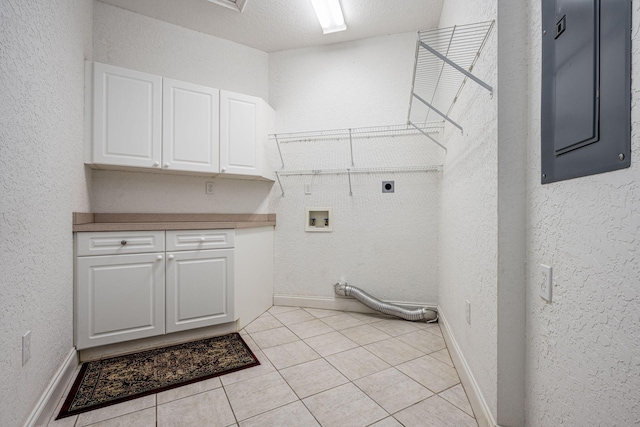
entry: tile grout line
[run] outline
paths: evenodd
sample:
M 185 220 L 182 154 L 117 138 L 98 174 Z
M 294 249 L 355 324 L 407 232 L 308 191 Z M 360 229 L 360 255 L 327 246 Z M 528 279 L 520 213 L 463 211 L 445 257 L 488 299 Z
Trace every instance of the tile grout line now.
M 226 389 L 224 385 L 220 379 L 221 386 L 222 388 L 226 398 L 235 420 L 237 425 L 239 426 L 239 421 L 234 409 L 232 405 Z
M 395 419 L 393 415 L 423 401 L 439 394 L 419 383 L 409 376 L 405 374 L 400 371 L 399 372 L 403 375 L 420 385 L 433 394 L 426 398 L 420 400 L 404 408 L 402 408 L 392 413 L 387 410 L 383 407 L 364 390 L 357 385 L 355 381 L 375 375 L 377 372 L 372 373 L 356 379 L 352 380 L 345 376 L 348 382 L 343 384 L 337 385 L 321 391 L 317 392 L 305 397 L 304 399 L 308 398 L 345 385 L 346 384 L 351 384 L 359 390 L 368 398 L 384 411 L 388 415 L 383 418 L 384 419 L 391 417 Z M 326 359 L 327 356 L 331 356 L 336 355 L 343 353 L 359 348 L 363 349 L 373 356 L 381 360 L 389 365 L 391 367 L 384 369 L 396 369 L 395 366 L 381 358 L 377 355 L 372 352 L 363 345 L 359 345 L 351 349 L 346 350 L 335 353 L 325 356 L 320 355 L 320 358 L 330 365 L 344 376 L 344 374 L 330 361 Z M 280 372 L 280 369 L 276 368 L 274 364 L 274 367 L 282 377 L 289 387 L 292 389 L 294 393 L 307 409 L 320 425 L 320 422 L 306 405 L 303 399 L 299 396 Z M 411 361 L 425 356 L 426 355 L 431 354 L 429 353 L 423 353 L 420 349 L 416 349 L 422 353 L 422 355 L 416 357 L 408 360 L 399 364 L 406 363 Z M 346 338 L 350 340 L 350 338 L 342 334 L 341 330 L 337 330 L 332 326 L 324 322 L 323 322 L 333 329 L 341 335 Z M 405 333 L 397 336 L 407 335 L 408 334 L 417 332 L 424 329 L 418 329 L 418 330 Z M 392 335 L 391 337 L 375 342 L 387 341 L 385 340 L 396 339 Z M 287 368 L 291 367 L 300 365 L 309 362 L 303 362 L 287 367 Z M 295 334 L 289 327 L 291 325 L 283 325 L 288 329 Z M 363 325 L 358 325 L 353 327 L 358 327 L 367 325 L 371 325 L 369 324 L 363 323 Z M 273 363 L 266 353 L 265 354 L 263 350 L 263 354 Z M 374 424 L 382 420 L 378 420 L 369 425 Z M 304 322 L 297 322 L 292 324 L 305 323 Z M 380 332 L 387 333 L 377 328 Z M 300 341 L 304 342 L 304 339 L 300 338 Z M 272 348 L 279 346 L 269 347 Z M 345 328 L 346 330 L 351 328 Z M 411 347 L 415 349 L 415 347 L 411 346 Z M 285 343 L 281 345 L 286 345 Z M 318 360 L 317 358 L 313 360 Z M 438 335 L 432 334 L 436 336 Z M 442 350 L 440 349 L 436 351 Z M 433 351 L 431 353 L 436 352 Z M 327 316 L 330 317 L 332 316 Z M 331 333 L 333 332 L 328 332 Z M 374 343 L 369 343 L 372 344 Z M 456 385 L 452 386 L 453 387 Z M 276 409 L 278 408 L 273 408 Z M 460 409 L 462 408 L 457 408 Z
M 321 425 L 316 416 L 305 403 L 304 400 L 316 395 L 341 387 L 348 384 L 352 384 L 359 391 L 376 405 L 383 410 L 386 415 L 381 419 L 376 421 L 368 425 L 372 425 L 385 419 L 390 418 L 401 424 L 394 415 L 436 396 L 450 404 L 455 408 L 476 421 L 475 414 L 471 415 L 461 408 L 443 397 L 440 394 L 452 389 L 462 383 L 459 382 L 442 390 L 437 393 L 424 385 L 411 376 L 397 369 L 397 366 L 428 356 L 435 360 L 448 366 L 449 364 L 430 355 L 446 349 L 449 357 L 451 357 L 445 342 L 445 347 L 436 350 L 432 350 L 427 353 L 423 350 L 401 340 L 401 342 L 418 351 L 423 354 L 397 364 L 390 364 L 365 346 L 382 342 L 417 332 L 422 331 L 428 332 L 435 337 L 443 339 L 441 336 L 429 330 L 435 327 L 427 328 L 418 328 L 415 330 L 392 335 L 383 329 L 375 326 L 376 323 L 395 319 L 379 319 L 375 321 L 352 326 L 338 330 L 330 324 L 323 321 L 323 319 L 350 313 L 344 312 L 340 312 L 321 318 L 317 317 L 303 308 L 297 307 L 277 314 L 284 314 L 299 310 L 314 317 L 312 319 L 308 319 L 287 324 L 282 323 L 274 314 L 267 311 L 260 316 L 267 314 L 281 324 L 280 325 L 253 332 L 255 333 L 268 331 L 279 328 L 284 328 L 296 337 L 295 341 L 287 342 L 273 346 L 263 348 L 246 329 L 242 330 L 255 344 L 266 360 L 270 363 L 274 370 L 292 392 L 296 400 L 275 407 L 242 420 L 243 422 L 250 419 L 257 417 L 295 403 L 300 402 L 317 423 Z M 430 396 L 392 413 L 388 411 L 384 408 L 364 390 L 356 384 L 356 381 L 372 376 L 387 369 L 395 369 L 433 394 Z M 303 398 L 297 393 L 282 374 L 283 370 L 301 365 L 317 360 L 321 360 L 344 377 L 347 382 L 327 388 L 326 390 L 319 391 Z M 364 349 L 370 355 L 379 359 L 388 365 L 389 367 L 352 380 L 344 375 L 336 366 L 327 359 L 328 357 L 355 350 L 360 348 Z M 270 357 L 264 352 L 266 350 L 294 343 L 302 343 L 313 350 L 320 357 L 281 368 L 277 368 Z M 320 354 L 305 341 L 308 339 L 332 334 L 337 331 L 339 335 L 356 345 L 355 347 L 343 350 L 326 355 Z M 389 336 L 389 338 L 385 338 L 362 345 L 354 341 L 342 332 L 344 331 L 364 326 L 370 326 L 382 333 Z M 311 336 L 306 338 L 302 338 L 291 329 L 291 326 L 313 321 L 320 321 L 333 331 Z M 226 400 L 232 412 L 235 422 L 239 426 L 240 422 L 231 403 L 226 387 L 272 373 L 273 372 L 267 372 L 252 378 L 248 378 L 226 385 L 220 380 L 220 386 L 225 394 Z M 157 392 L 154 396 L 155 420 L 155 425 L 159 426 L 158 411 L 159 405 Z M 214 390 L 219 387 L 214 388 L 178 398 L 169 402 L 173 402 L 201 394 Z M 102 422 L 149 409 L 148 407 L 142 409 L 106 419 L 97 422 Z M 77 427 L 79 418 L 77 415 L 73 424 Z M 355 316 L 350 316 L 359 321 L 361 320 Z M 468 399 L 463 385 L 463 390 L 466 398 Z

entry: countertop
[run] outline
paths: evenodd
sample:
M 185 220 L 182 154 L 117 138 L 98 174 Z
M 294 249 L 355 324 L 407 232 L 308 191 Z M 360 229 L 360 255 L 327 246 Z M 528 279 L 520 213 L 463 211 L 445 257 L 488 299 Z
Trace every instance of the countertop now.
M 205 229 L 228 229 L 276 226 L 276 214 L 184 214 L 130 213 L 123 214 L 119 213 L 89 213 L 73 212 L 73 232 L 120 231 L 178 230 Z

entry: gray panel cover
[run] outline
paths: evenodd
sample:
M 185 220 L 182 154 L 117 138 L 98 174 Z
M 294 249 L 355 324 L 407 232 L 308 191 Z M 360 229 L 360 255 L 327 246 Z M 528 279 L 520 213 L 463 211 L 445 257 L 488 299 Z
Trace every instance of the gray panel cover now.
M 542 184 L 630 167 L 631 143 L 631 0 L 542 0 L 543 33 L 542 38 L 542 89 L 541 112 L 542 136 L 541 145 L 542 175 L 541 180 Z M 580 65 L 576 71 L 562 61 L 568 61 L 567 56 Z M 592 30 L 591 36 L 583 33 Z

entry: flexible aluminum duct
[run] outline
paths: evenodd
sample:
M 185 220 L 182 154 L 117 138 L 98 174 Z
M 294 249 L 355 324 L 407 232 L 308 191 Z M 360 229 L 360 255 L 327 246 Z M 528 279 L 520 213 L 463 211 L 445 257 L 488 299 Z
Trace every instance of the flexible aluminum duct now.
M 432 309 L 428 309 L 424 307 L 416 309 L 409 309 L 393 304 L 382 301 L 370 295 L 364 291 L 356 287 L 349 285 L 345 282 L 340 281 L 334 285 L 335 293 L 342 296 L 350 296 L 355 298 L 370 308 L 385 314 L 396 316 L 408 320 L 413 321 L 424 320 L 428 322 L 433 322 L 437 321 L 438 316 L 436 311 Z

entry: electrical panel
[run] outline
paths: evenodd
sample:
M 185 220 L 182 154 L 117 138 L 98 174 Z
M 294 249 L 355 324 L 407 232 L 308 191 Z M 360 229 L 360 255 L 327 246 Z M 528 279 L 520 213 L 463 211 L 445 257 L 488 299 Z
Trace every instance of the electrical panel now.
M 542 0 L 542 44 L 541 145 L 542 184 L 630 167 L 631 138 L 631 0 Z

